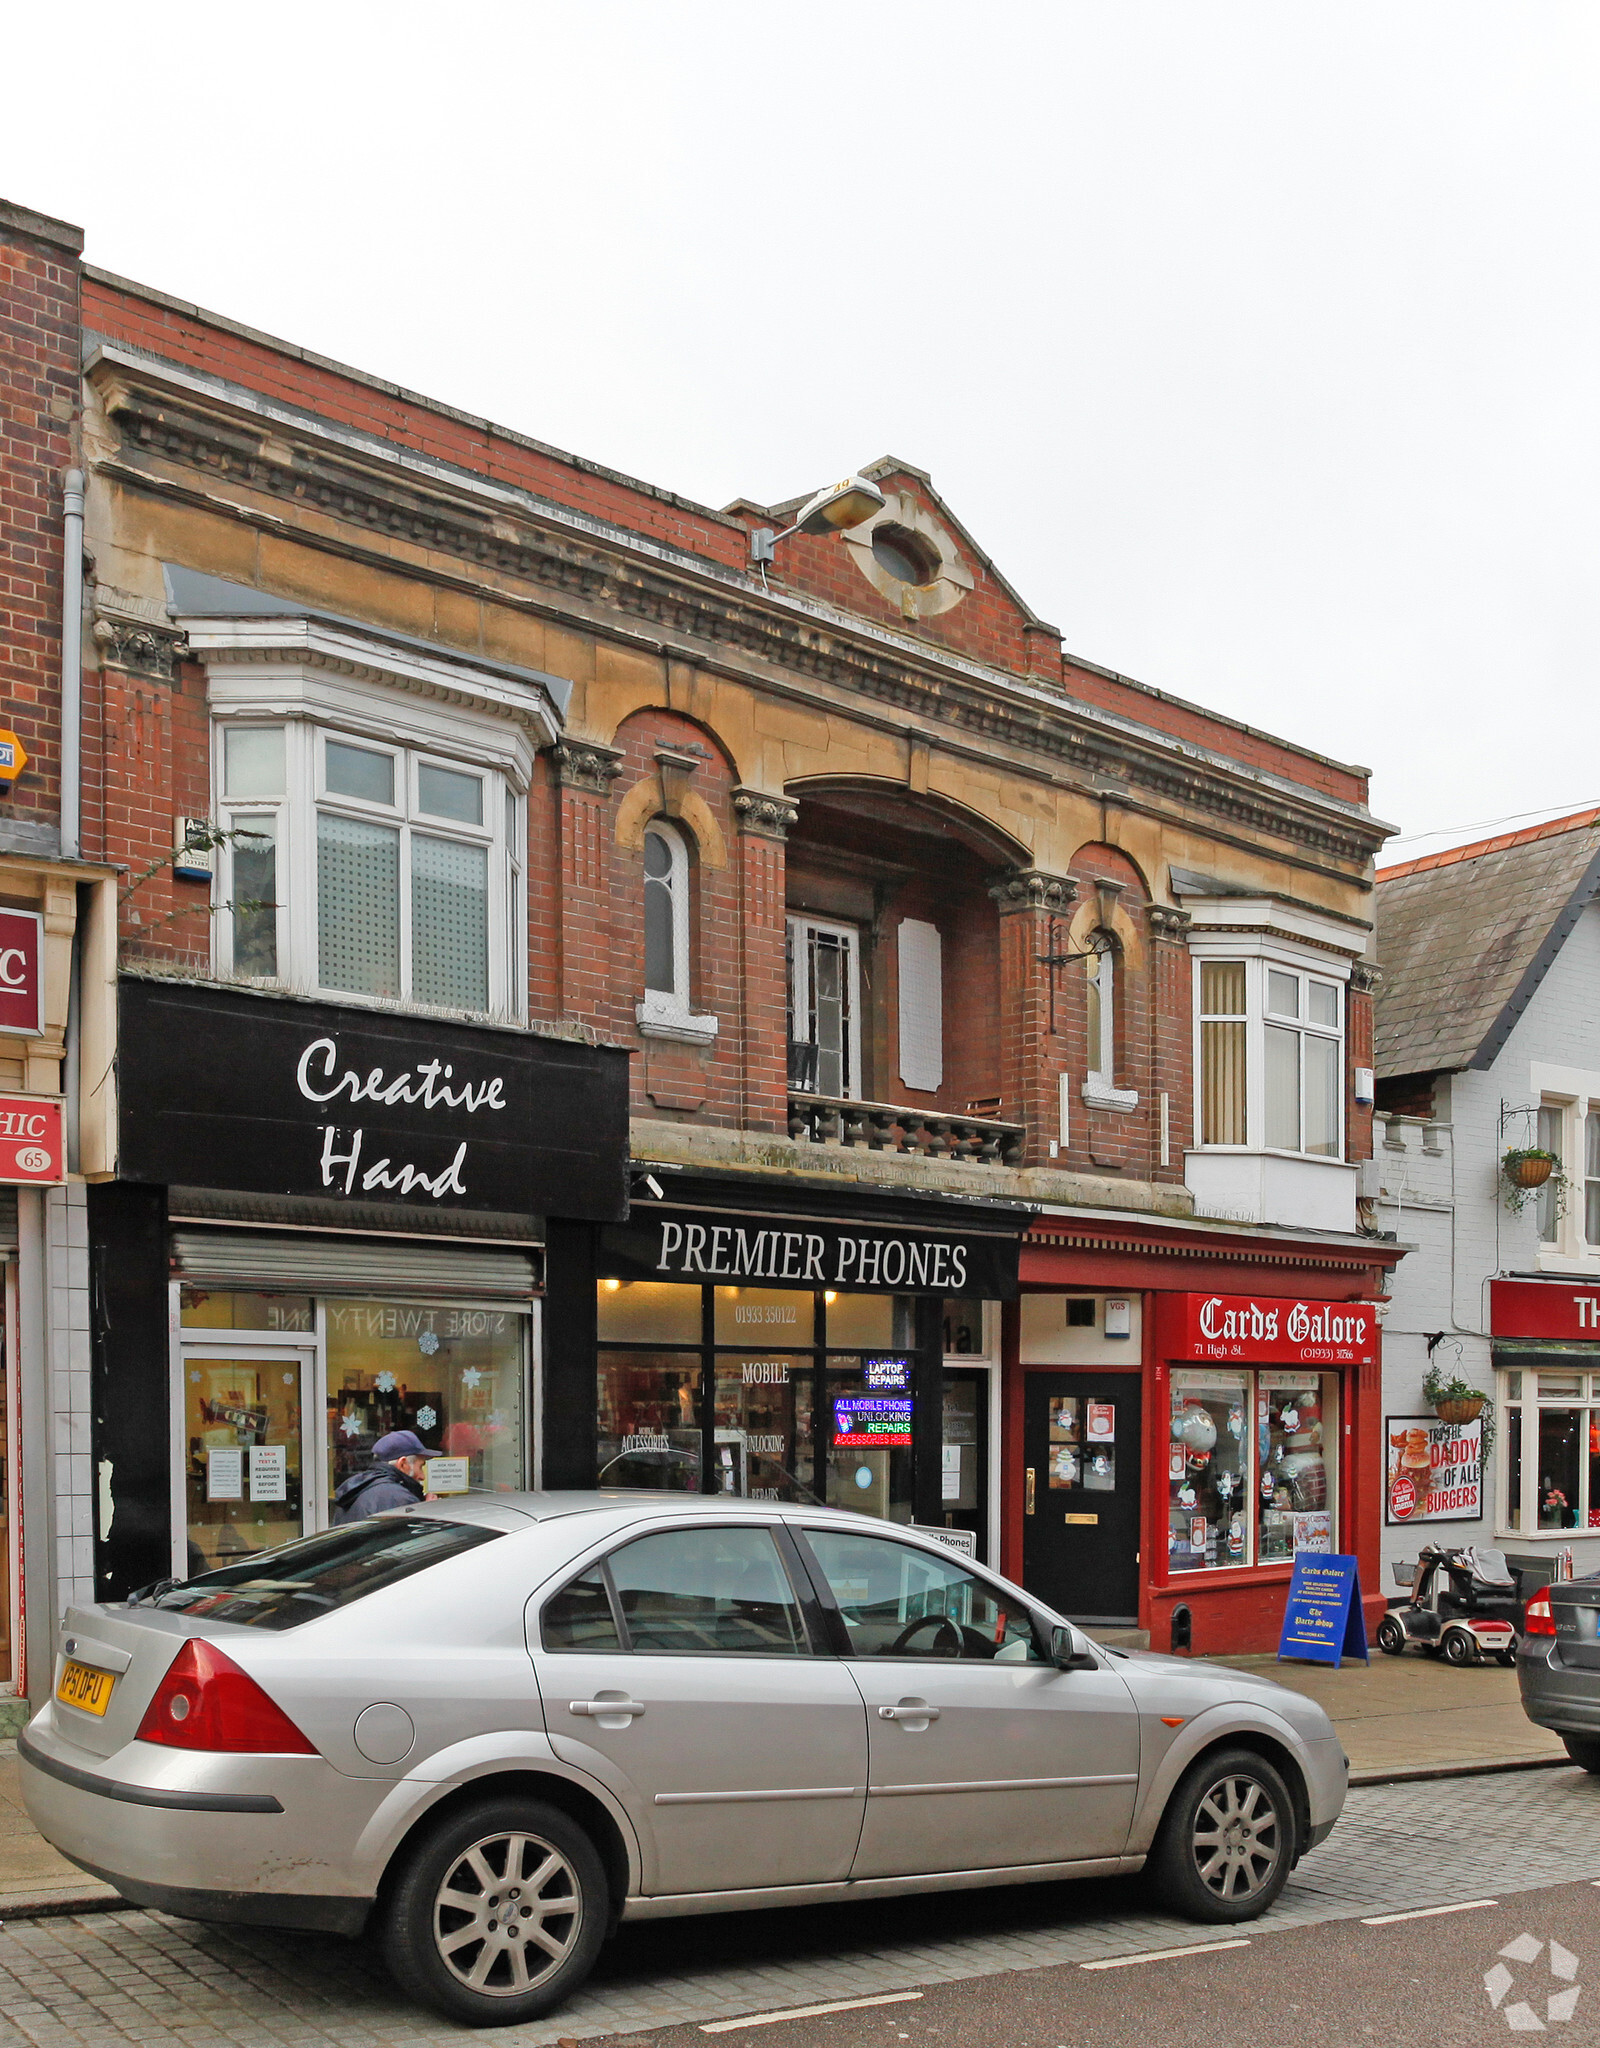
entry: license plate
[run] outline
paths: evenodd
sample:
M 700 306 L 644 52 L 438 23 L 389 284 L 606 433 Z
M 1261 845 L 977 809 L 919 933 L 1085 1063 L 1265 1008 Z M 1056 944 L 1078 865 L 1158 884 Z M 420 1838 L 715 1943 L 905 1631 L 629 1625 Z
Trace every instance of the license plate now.
M 73 1660 L 66 1660 L 56 1693 L 57 1699 L 92 1715 L 103 1716 L 106 1712 L 115 1680 L 113 1674 Z

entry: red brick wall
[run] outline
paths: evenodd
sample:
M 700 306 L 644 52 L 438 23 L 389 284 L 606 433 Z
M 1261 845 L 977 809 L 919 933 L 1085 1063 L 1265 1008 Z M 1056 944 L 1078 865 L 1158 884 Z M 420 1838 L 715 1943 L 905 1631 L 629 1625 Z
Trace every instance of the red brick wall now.
M 107 666 L 85 698 L 85 760 L 91 766 L 85 794 L 84 849 L 86 857 L 115 863 L 126 871 L 120 929 L 126 955 L 179 962 L 208 972 L 211 959 L 209 892 L 205 884 L 176 880 L 170 866 L 178 816 L 207 817 L 211 814 L 208 712 L 204 668 L 198 663 L 180 662 L 172 684 Z
M 59 715 L 63 557 L 62 536 L 62 477 L 74 462 L 74 429 L 80 410 L 79 264 L 77 231 L 0 203 L 0 723 L 15 729 L 31 759 L 9 798 L 0 799 L 0 820 L 9 817 L 55 827 L 59 817 L 60 720 Z

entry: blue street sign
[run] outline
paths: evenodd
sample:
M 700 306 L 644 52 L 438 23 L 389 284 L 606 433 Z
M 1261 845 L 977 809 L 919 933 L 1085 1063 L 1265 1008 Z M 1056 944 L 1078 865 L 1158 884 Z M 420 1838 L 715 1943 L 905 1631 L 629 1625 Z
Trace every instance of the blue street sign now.
M 1278 1659 L 1328 1662 L 1338 1666 L 1345 1654 L 1370 1663 L 1356 1557 L 1304 1552 L 1297 1554 L 1279 1644 Z

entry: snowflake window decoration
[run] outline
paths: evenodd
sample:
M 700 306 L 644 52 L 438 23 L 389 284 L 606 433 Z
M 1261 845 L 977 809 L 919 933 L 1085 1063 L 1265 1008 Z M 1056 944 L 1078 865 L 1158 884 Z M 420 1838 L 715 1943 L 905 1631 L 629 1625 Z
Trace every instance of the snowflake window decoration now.
M 438 1420 L 437 1413 L 431 1405 L 424 1405 L 417 1410 L 416 1421 L 419 1428 L 425 1431 L 433 1428 Z
M 418 1338 L 419 1349 L 426 1356 L 432 1357 L 439 1349 L 441 1340 L 435 1331 L 429 1330 L 420 1334 Z
M 383 1370 L 377 1374 L 375 1382 L 376 1390 L 383 1393 L 392 1393 L 396 1387 L 396 1381 L 393 1372 L 388 1370 Z

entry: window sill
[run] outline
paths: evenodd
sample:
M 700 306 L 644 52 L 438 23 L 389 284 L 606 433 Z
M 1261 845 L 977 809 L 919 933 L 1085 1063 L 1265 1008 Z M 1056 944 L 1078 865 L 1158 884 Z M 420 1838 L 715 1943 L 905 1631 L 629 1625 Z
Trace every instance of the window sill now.
M 1563 1253 L 1542 1246 L 1538 1253 L 1538 1266 L 1540 1271 L 1562 1276 L 1594 1278 L 1600 1275 L 1600 1258 L 1592 1254 L 1585 1256 Z
M 696 1045 L 707 1045 L 717 1038 L 720 1020 L 714 1015 L 692 1013 L 673 1005 L 647 999 L 636 1005 L 636 1019 L 640 1035 Z
M 1101 1075 L 1091 1072 L 1082 1084 L 1081 1097 L 1086 1107 L 1126 1112 L 1138 1108 L 1140 1098 L 1137 1091 L 1120 1089 Z
M 1587 1528 L 1571 1527 L 1563 1529 L 1542 1529 L 1533 1532 L 1499 1529 L 1495 1530 L 1495 1546 L 1502 1548 L 1508 1545 L 1539 1544 L 1546 1543 L 1558 1545 L 1585 1539 L 1600 1540 L 1600 1528 Z

